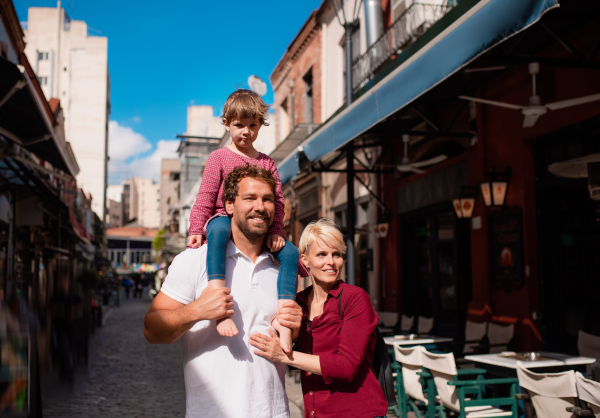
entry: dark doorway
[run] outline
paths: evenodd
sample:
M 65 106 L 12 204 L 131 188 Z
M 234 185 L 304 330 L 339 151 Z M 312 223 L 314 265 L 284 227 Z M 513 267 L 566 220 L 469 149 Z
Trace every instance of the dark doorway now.
M 600 305 L 598 301 L 600 293 L 600 203 L 591 199 L 588 189 L 587 178 L 560 178 L 547 171 L 550 164 L 600 152 L 600 119 L 597 118 L 560 131 L 536 141 L 534 149 L 536 172 L 536 191 L 540 301 L 542 317 L 542 348 L 549 351 L 577 354 L 577 341 L 579 329 L 595 335 L 600 335 Z
M 457 220 L 450 203 L 442 203 L 404 216 L 402 224 L 403 273 L 402 280 L 404 314 L 434 318 L 434 332 L 441 335 L 457 335 L 462 331 L 466 313 L 466 305 L 470 298 L 471 281 L 470 258 L 470 233 L 468 220 Z

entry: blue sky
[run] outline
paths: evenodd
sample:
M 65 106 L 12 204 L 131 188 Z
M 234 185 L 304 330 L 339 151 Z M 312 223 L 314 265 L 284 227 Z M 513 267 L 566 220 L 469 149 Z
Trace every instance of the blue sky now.
M 116 184 L 129 175 L 143 175 L 158 178 L 159 167 L 150 173 L 148 165 L 159 162 L 159 149 L 172 153 L 174 134 L 185 132 L 186 126 L 186 107 L 191 103 L 212 105 L 217 113 L 227 97 L 237 85 L 244 86 L 250 74 L 254 74 L 266 81 L 287 47 L 311 12 L 320 4 L 322 0 L 280 1 L 199 1 L 181 0 L 169 2 L 150 0 L 141 1 L 91 0 L 65 0 L 62 5 L 73 19 L 86 21 L 92 32 L 107 36 L 109 41 L 109 67 L 111 82 L 111 144 L 120 144 L 130 140 L 129 151 L 110 148 L 112 173 L 109 170 L 109 184 Z M 20 20 L 27 20 L 27 7 L 56 7 L 56 0 L 13 0 Z M 265 100 L 272 104 L 273 94 L 270 85 Z

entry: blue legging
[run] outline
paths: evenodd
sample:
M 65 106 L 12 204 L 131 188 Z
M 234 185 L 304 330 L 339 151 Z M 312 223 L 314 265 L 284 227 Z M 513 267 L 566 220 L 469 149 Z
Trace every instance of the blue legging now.
M 231 221 L 229 217 L 225 216 L 220 216 L 210 221 L 206 227 L 208 248 L 207 259 L 207 266 L 208 280 L 220 279 L 225 280 L 226 264 L 226 249 L 230 239 L 231 233 Z M 280 266 L 277 283 L 278 299 L 287 299 L 294 300 L 296 294 L 299 257 L 299 253 L 298 249 L 286 240 L 285 245 L 280 251 L 272 252 L 273 255 L 278 262 Z

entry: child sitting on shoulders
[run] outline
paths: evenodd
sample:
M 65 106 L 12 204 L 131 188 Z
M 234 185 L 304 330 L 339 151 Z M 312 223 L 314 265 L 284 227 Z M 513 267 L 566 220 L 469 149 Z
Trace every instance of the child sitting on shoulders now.
M 298 273 L 307 278 L 308 273 L 299 262 L 299 253 L 297 248 L 287 241 L 283 228 L 284 208 L 284 200 L 280 180 L 275 163 L 271 158 L 255 149 L 253 145 L 262 126 L 268 126 L 266 120 L 269 107 L 259 95 L 249 90 L 239 89 L 229 96 L 224 106 L 223 123 L 231 136 L 231 143 L 227 146 L 212 152 L 207 160 L 199 192 L 190 214 L 190 222 L 188 246 L 197 247 L 206 241 L 209 246 L 207 262 L 208 288 L 225 287 L 226 250 L 231 234 L 231 221 L 225 211 L 222 200 L 224 179 L 235 167 L 248 164 L 261 167 L 272 172 L 277 181 L 274 220 L 267 233 L 266 245 L 279 263 L 280 267 L 277 283 L 278 296 L 280 309 L 283 300 L 295 300 Z M 272 325 L 279 332 L 282 349 L 287 353 L 291 353 L 292 337 L 291 330 L 280 325 L 277 320 L 273 319 Z M 237 328 L 230 316 L 217 321 L 217 330 L 221 336 L 233 336 L 238 334 Z M 257 218 L 254 222 L 266 222 Z

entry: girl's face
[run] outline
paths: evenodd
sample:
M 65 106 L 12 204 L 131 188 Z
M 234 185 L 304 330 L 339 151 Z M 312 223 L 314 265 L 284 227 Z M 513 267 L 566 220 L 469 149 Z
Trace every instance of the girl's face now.
M 257 139 L 258 133 L 262 125 L 257 117 L 253 118 L 246 118 L 239 120 L 235 119 L 229 123 L 224 119 L 225 126 L 231 135 L 232 141 L 238 148 L 245 149 L 253 148 L 253 142 Z
M 331 284 L 335 283 L 339 279 L 344 262 L 342 253 L 337 249 L 328 245 L 321 241 L 316 241 L 309 246 L 307 252 L 301 255 L 301 259 L 304 264 L 309 270 L 313 280 L 324 283 Z

